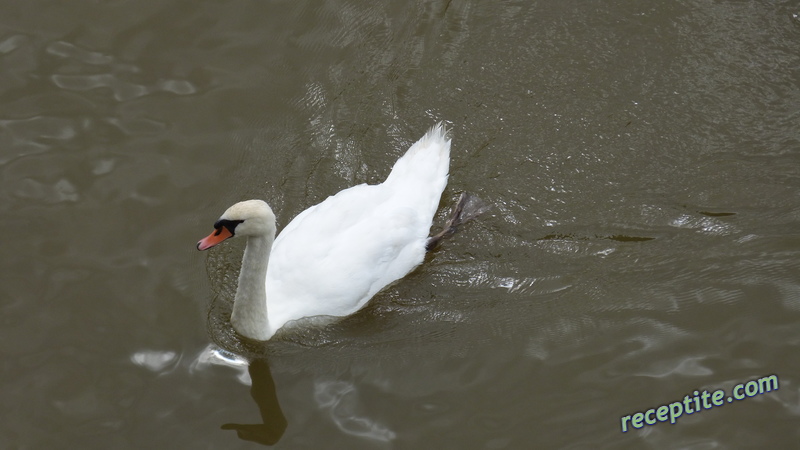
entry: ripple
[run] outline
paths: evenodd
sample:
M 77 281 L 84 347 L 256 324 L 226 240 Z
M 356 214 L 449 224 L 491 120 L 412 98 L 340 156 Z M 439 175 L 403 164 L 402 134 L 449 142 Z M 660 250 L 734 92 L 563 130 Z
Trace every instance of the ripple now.
M 657 361 L 653 363 L 646 369 L 635 374 L 649 377 L 662 378 L 675 374 L 695 377 L 711 375 L 715 372 L 702 364 L 706 357 L 682 357 L 667 361 Z
M 63 178 L 51 185 L 28 178 L 27 178 L 20 181 L 14 191 L 14 193 L 17 197 L 30 200 L 38 200 L 44 203 L 77 202 L 80 198 L 76 186 L 68 180 Z
M 171 92 L 178 95 L 190 95 L 196 93 L 197 91 L 196 87 L 191 83 L 185 80 L 162 80 L 157 83 L 157 85 L 162 91 Z
M 181 79 L 163 79 L 151 84 L 138 83 L 123 79 L 120 74 L 129 76 L 143 72 L 138 66 L 116 62 L 114 57 L 105 54 L 84 49 L 72 43 L 63 41 L 57 41 L 49 44 L 46 48 L 47 53 L 74 63 L 67 66 L 64 70 L 70 73 L 59 73 L 49 76 L 55 85 L 63 89 L 77 91 L 87 91 L 102 88 L 110 88 L 116 101 L 127 101 L 158 92 L 167 92 L 179 95 L 189 95 L 197 93 L 197 89 L 191 82 Z M 97 68 L 83 69 L 94 73 L 84 73 L 74 74 L 76 62 L 79 68 L 81 65 L 98 66 L 106 66 L 106 73 L 97 73 Z
M 196 86 L 185 80 L 161 80 L 151 87 L 121 80 L 117 75 L 110 73 L 87 75 L 71 75 L 55 74 L 51 76 L 51 80 L 59 87 L 63 89 L 79 91 L 87 91 L 100 88 L 107 88 L 111 90 L 115 99 L 120 102 L 127 101 L 160 91 L 173 93 L 179 95 L 190 95 L 197 92 Z
M 777 280 L 775 283 L 780 293 L 780 297 L 783 304 L 787 309 L 794 311 L 800 311 L 800 284 L 794 281 L 782 280 Z
M 149 119 L 143 118 L 119 119 L 114 117 L 106 119 L 106 122 L 113 125 L 127 135 L 133 136 L 154 135 L 167 129 L 167 125 L 165 123 Z
M 78 47 L 71 43 L 63 41 L 57 41 L 48 45 L 46 49 L 47 53 L 61 57 L 75 59 L 84 63 L 95 65 L 100 65 L 111 64 L 114 60 L 113 58 L 98 52 L 89 51 Z
M 102 158 L 92 162 L 92 174 L 98 176 L 107 174 L 111 172 L 114 168 L 116 164 L 116 160 L 112 158 Z
M 490 283 L 493 287 L 506 289 L 510 293 L 537 294 L 543 294 L 559 292 L 572 287 L 572 284 L 567 282 L 560 276 L 550 276 L 548 277 L 526 277 L 522 278 L 508 277 L 498 277 L 491 279 Z
M 249 362 L 243 357 L 221 348 L 213 344 L 210 344 L 200 352 L 189 366 L 189 373 L 194 373 L 207 370 L 211 367 L 216 366 L 222 366 L 232 368 L 238 373 L 237 378 L 240 383 L 247 385 L 253 384 L 248 371 Z
M 0 120 L 0 142 L 5 148 L 14 150 L 5 152 L 0 158 L 0 165 L 4 164 L 21 156 L 39 153 L 50 150 L 53 141 L 69 141 L 78 135 L 74 120 L 52 117 L 38 116 L 15 120 Z
M 678 217 L 670 221 L 669 225 L 674 227 L 681 228 L 694 229 L 700 232 L 720 236 L 729 235 L 740 231 L 737 227 L 731 224 L 720 221 L 712 216 L 698 217 L 687 214 L 683 214 Z
M 355 436 L 386 442 L 396 439 L 396 433 L 384 426 L 367 417 L 360 412 L 363 407 L 358 398 L 358 394 L 354 384 L 342 381 L 316 381 L 314 385 L 314 398 L 320 408 L 328 411 L 335 425 L 343 432 Z
M 178 358 L 176 352 L 172 351 L 159 351 L 145 350 L 134 353 L 129 359 L 136 365 L 147 369 L 154 372 L 162 372 L 168 367 L 175 364 Z
M 25 35 L 17 34 L 18 35 L 13 35 L 1 41 L 0 42 L 0 54 L 7 54 L 11 53 L 21 46 L 26 42 L 29 42 L 30 39 Z
M 125 101 L 146 95 L 150 92 L 145 86 L 124 82 L 118 79 L 115 75 L 106 73 L 107 74 L 81 75 L 64 75 L 56 74 L 51 76 L 52 81 L 60 88 L 71 90 L 86 91 L 102 87 L 110 88 L 114 94 L 114 98 L 119 101 Z

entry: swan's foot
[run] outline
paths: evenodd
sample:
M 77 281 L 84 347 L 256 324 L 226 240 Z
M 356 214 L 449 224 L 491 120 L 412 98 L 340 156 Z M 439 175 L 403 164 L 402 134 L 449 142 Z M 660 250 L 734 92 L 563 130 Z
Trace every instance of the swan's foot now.
M 426 251 L 431 251 L 438 245 L 440 241 L 453 235 L 459 226 L 473 219 L 489 210 L 492 205 L 487 205 L 479 198 L 475 195 L 463 192 L 456 204 L 451 215 L 444 228 L 441 232 L 429 238 L 426 244 Z

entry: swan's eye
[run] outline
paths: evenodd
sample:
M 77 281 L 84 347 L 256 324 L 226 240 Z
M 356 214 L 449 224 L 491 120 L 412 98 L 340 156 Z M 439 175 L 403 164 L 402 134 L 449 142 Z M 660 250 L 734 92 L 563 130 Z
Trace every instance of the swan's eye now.
M 244 222 L 244 220 L 235 220 L 219 219 L 214 225 L 215 231 L 213 236 L 218 236 L 222 231 L 222 227 L 226 228 L 233 236 L 235 233 L 235 229 L 237 225 Z

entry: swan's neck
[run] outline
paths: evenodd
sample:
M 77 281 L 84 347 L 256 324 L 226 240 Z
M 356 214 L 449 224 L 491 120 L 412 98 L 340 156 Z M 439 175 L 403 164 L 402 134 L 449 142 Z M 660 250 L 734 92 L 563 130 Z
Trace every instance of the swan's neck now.
M 251 339 L 263 341 L 268 340 L 274 333 L 269 324 L 266 297 L 266 288 L 265 283 L 269 257 L 274 236 L 249 236 L 245 249 L 232 311 L 231 322 L 235 330 L 240 334 Z

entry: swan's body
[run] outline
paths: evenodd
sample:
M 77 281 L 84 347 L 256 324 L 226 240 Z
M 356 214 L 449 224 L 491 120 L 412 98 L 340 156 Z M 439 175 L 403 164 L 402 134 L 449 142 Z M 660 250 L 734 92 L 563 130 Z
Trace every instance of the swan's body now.
M 382 288 L 407 274 L 423 261 L 432 221 L 448 178 L 450 141 L 440 123 L 431 129 L 397 161 L 385 182 L 377 185 L 362 184 L 346 189 L 307 209 L 290 222 L 275 240 L 275 217 L 268 205 L 261 200 L 251 200 L 235 204 L 224 213 L 215 225 L 215 232 L 198 243 L 198 249 L 204 250 L 234 235 L 246 236 L 247 240 L 231 320 L 237 332 L 251 339 L 267 340 L 288 322 L 312 316 L 346 316 L 360 309 Z

